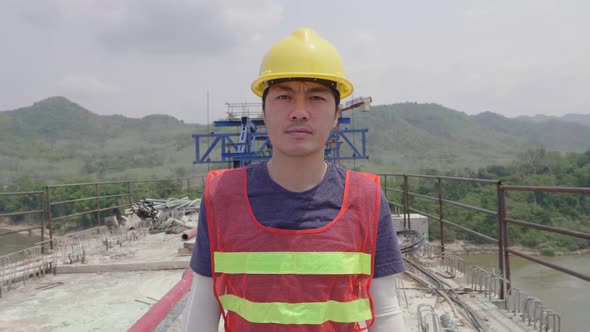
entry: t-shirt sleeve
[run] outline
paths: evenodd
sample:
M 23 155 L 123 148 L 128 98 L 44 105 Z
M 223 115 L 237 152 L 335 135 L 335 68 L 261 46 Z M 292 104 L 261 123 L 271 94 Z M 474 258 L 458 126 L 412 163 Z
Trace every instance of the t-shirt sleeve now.
M 376 245 L 374 278 L 376 278 L 399 273 L 404 271 L 405 269 L 399 246 L 398 240 L 393 225 L 390 208 L 385 194 L 381 191 L 381 197 L 379 217 Z
M 191 259 L 190 264 L 191 269 L 197 274 L 208 277 L 212 277 L 211 264 L 210 245 L 208 229 L 204 199 L 202 199 L 200 205 L 198 225 L 196 240 Z

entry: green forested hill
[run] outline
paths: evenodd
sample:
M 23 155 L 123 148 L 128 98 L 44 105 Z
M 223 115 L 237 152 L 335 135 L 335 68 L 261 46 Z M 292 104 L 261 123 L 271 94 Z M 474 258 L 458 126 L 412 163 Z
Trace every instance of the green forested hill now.
M 108 178 L 147 177 L 156 174 L 160 177 L 184 175 L 193 169 L 194 152 L 192 134 L 205 132 L 205 126 L 185 123 L 168 115 L 150 115 L 138 120 L 118 115 L 110 116 L 97 115 L 62 97 L 52 97 L 30 106 L 11 111 L 0 112 L 0 183 L 8 184 L 23 176 L 43 181 L 59 178 L 78 177 Z M 434 104 L 401 103 L 373 107 L 370 112 L 356 112 L 343 114 L 353 118 L 353 128 L 369 128 L 368 139 L 369 161 L 357 161 L 355 166 L 372 171 L 406 171 L 416 173 L 427 169 L 443 171 L 496 164 L 510 164 L 520 153 L 541 145 L 549 150 L 582 152 L 590 148 L 590 127 L 551 119 L 547 121 L 531 121 L 507 118 L 490 112 L 472 116 Z
M 11 111 L 0 112 L 0 182 L 7 184 L 19 178 L 26 177 L 41 181 L 59 178 L 88 176 L 96 178 L 131 177 L 146 177 L 157 174 L 161 177 L 186 174 L 190 171 L 194 157 L 193 141 L 191 135 L 205 130 L 204 126 L 188 124 L 166 115 L 150 115 L 138 120 L 118 115 L 110 116 L 97 115 L 62 97 L 54 97 L 38 102 L 31 106 Z
M 366 127 L 370 129 L 368 137 L 370 154 L 372 162 L 388 167 L 406 170 L 435 169 L 441 171 L 466 167 L 476 167 L 484 165 L 510 163 L 519 153 L 540 145 L 555 151 L 581 152 L 590 149 L 590 127 L 559 121 L 536 123 L 507 118 L 494 113 L 488 112 L 472 116 L 434 104 L 403 103 L 391 105 L 376 106 L 369 112 L 355 114 L 355 127 L 360 128 Z
M 533 122 L 520 119 L 510 119 L 491 112 L 484 112 L 473 117 L 480 126 L 499 132 L 502 132 L 530 143 L 543 145 L 547 148 L 553 150 L 581 151 L 586 150 L 590 150 L 590 127 L 573 122 L 562 120 L 558 118 L 548 118 L 542 121 Z
M 561 121 L 568 122 L 590 127 L 590 114 L 581 114 L 569 113 L 560 117 L 554 116 L 548 116 L 539 114 L 534 116 L 521 116 L 517 117 L 517 119 L 530 122 L 538 123 L 550 121 Z

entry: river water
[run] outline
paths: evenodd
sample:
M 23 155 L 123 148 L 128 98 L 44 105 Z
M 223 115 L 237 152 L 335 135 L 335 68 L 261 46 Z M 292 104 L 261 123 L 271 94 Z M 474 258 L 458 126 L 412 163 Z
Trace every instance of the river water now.
M 36 236 L 28 236 L 20 234 L 11 234 L 9 235 L 4 235 L 0 236 L 0 256 L 10 253 L 18 251 L 32 246 L 37 242 L 41 241 L 41 238 Z
M 548 307 L 560 314 L 562 322 L 562 331 L 590 331 L 589 325 L 590 301 L 590 282 L 585 281 L 529 261 L 519 257 L 510 255 L 511 281 L 515 287 L 527 292 L 530 296 L 538 298 Z M 553 257 L 542 257 L 542 259 L 590 276 L 590 254 L 584 255 L 573 255 Z M 493 255 L 469 255 L 463 256 L 465 260 L 466 272 L 471 271 L 471 265 L 477 265 L 489 271 L 493 268 L 497 271 L 498 257 Z

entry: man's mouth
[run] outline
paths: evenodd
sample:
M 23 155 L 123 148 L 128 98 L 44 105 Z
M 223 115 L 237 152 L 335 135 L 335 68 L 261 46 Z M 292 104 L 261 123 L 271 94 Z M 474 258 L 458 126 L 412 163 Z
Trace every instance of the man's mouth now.
M 287 131 L 286 132 L 290 134 L 302 134 L 300 135 L 307 134 L 311 134 L 312 132 L 309 128 L 301 127 L 294 127 L 287 129 Z

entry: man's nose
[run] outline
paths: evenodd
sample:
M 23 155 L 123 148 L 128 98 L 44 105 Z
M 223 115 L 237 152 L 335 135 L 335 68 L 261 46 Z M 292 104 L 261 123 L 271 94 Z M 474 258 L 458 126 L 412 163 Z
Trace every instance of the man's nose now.
M 303 98 L 296 98 L 292 111 L 290 115 L 291 120 L 305 120 L 309 119 L 309 113 L 307 107 L 308 106 Z

